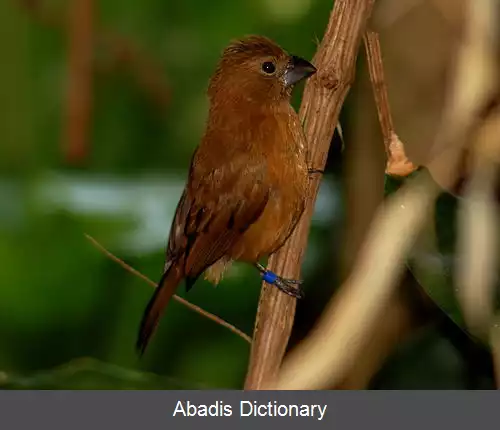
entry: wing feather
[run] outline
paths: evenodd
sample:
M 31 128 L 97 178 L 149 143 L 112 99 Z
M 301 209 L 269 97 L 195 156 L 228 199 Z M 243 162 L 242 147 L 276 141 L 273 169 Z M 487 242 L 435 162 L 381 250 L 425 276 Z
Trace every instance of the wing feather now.
M 191 175 L 177 207 L 169 238 L 167 250 L 167 266 L 170 260 L 184 258 L 184 275 L 190 287 L 205 270 L 229 252 L 246 230 L 259 219 L 269 200 L 271 190 L 264 180 L 265 165 L 253 165 L 242 157 L 241 162 L 233 162 L 230 168 L 213 170 L 198 177 Z

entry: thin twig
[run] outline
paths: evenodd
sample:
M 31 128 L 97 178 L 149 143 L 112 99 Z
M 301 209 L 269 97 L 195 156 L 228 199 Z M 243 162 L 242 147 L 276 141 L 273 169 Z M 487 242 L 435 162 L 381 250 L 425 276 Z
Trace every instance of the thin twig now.
M 369 335 L 362 354 L 358 354 L 343 376 L 340 384 L 329 387 L 335 389 L 366 389 L 375 374 L 381 367 L 393 349 L 406 337 L 424 322 L 415 316 L 421 312 L 414 312 L 414 288 L 417 288 L 406 270 L 407 275 L 384 306 L 384 318 L 380 318 L 371 326 L 366 326 L 365 330 Z M 367 222 L 371 222 L 376 208 L 383 200 L 383 193 L 374 192 L 367 200 L 366 187 L 378 188 L 373 181 L 380 173 L 379 154 L 373 154 L 374 148 L 379 149 L 377 145 L 371 145 L 365 136 L 371 136 L 376 126 L 363 108 L 355 115 L 360 118 L 353 126 L 355 130 L 351 142 L 351 154 L 356 156 L 349 160 L 349 167 L 346 172 L 348 183 L 348 197 L 350 211 L 346 215 L 349 220 L 356 219 L 354 230 L 349 231 L 346 237 L 346 267 L 355 255 L 358 247 L 359 239 L 364 239 Z M 396 134 L 390 107 L 381 48 L 378 34 L 369 28 L 363 38 L 366 57 L 366 67 L 371 84 L 371 94 L 364 90 L 364 85 L 360 86 L 360 98 L 355 105 L 365 106 L 370 96 L 374 99 L 385 150 L 385 173 L 392 176 L 405 177 L 412 173 L 416 168 L 408 159 L 403 146 Z M 383 177 L 381 181 L 379 191 L 383 191 Z M 411 297 L 407 297 L 411 289 Z M 371 167 L 372 172 L 367 174 Z
M 377 137 L 372 137 L 373 145 L 368 138 L 374 135 L 375 123 L 371 114 L 360 108 L 356 115 L 359 119 L 353 123 L 354 131 L 350 144 L 351 154 L 356 156 L 349 159 L 346 175 L 348 186 L 347 190 L 348 212 L 345 217 L 352 221 L 344 239 L 345 243 L 346 270 L 357 253 L 358 246 L 365 235 L 377 207 L 383 200 L 383 176 L 380 167 L 379 142 Z M 394 293 L 384 307 L 384 318 L 380 318 L 373 326 L 369 327 L 370 335 L 362 355 L 358 355 L 340 384 L 328 388 L 339 389 L 366 389 L 374 375 L 381 367 L 393 349 L 406 337 L 422 323 L 414 311 L 413 290 L 410 299 L 407 293 L 415 288 L 411 276 L 405 276 L 398 292 Z M 402 145 L 396 135 L 390 108 L 379 37 L 379 35 L 368 28 L 364 36 L 364 45 L 366 56 L 366 67 L 371 84 L 371 91 L 360 85 L 359 98 L 355 103 L 360 107 L 369 105 L 370 96 L 374 99 L 379 123 L 382 133 L 385 152 L 385 171 L 388 175 L 401 177 L 410 175 L 415 169 L 406 156 Z M 370 198 L 366 196 L 366 186 L 376 189 L 380 192 L 372 192 Z M 364 72 L 360 78 L 365 79 Z M 378 187 L 374 181 L 379 181 Z
M 204 310 L 198 306 L 193 304 L 186 300 L 174 294 L 173 299 L 195 312 L 203 316 L 228 329 L 239 336 L 246 341 L 251 344 L 252 340 L 249 336 L 234 326 L 217 316 Z M 86 233 L 85 237 L 99 250 L 110 259 L 135 276 L 143 280 L 156 289 L 157 284 L 149 278 L 132 267 L 103 247 L 98 241 Z
M 306 85 L 299 115 L 306 135 L 312 168 L 323 170 L 326 162 L 329 147 L 338 119 L 340 111 L 354 77 L 356 59 L 362 35 L 375 0 L 336 0 L 334 5 L 325 35 L 313 61 L 319 72 L 312 77 Z M 246 389 L 260 389 L 277 375 L 288 343 L 293 323 L 296 303 L 294 299 L 282 293 L 275 288 L 264 283 L 262 287 L 261 296 L 256 320 L 248 373 L 245 385 Z M 287 278 L 299 279 L 300 275 L 300 268 L 306 247 L 311 218 L 321 178 L 311 178 L 311 185 L 305 211 L 295 231 L 284 246 L 270 258 L 269 269 Z
M 417 169 L 406 156 L 403 144 L 398 137 L 395 130 L 390 109 L 387 87 L 385 80 L 381 48 L 378 34 L 368 29 L 364 36 L 364 42 L 367 58 L 369 74 L 372 85 L 379 120 L 384 140 L 385 149 L 387 158 L 386 171 L 387 175 L 400 176 L 408 176 Z

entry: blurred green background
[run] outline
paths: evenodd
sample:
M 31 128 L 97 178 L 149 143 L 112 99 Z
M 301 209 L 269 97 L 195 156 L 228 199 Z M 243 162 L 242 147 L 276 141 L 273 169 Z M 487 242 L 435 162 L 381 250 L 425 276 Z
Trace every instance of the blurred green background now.
M 64 1 L 5 0 L 0 2 L 0 50 L 4 56 L 0 70 L 0 266 L 0 384 L 6 388 L 184 388 L 241 388 L 246 370 L 250 346 L 236 335 L 174 302 L 170 305 L 145 356 L 139 360 L 134 350 L 138 324 L 153 288 L 127 272 L 96 249 L 83 235 L 87 233 L 116 255 L 155 281 L 160 277 L 164 261 L 164 249 L 175 207 L 183 186 L 192 151 L 200 140 L 206 113 L 205 87 L 222 49 L 233 38 L 249 34 L 265 34 L 293 53 L 311 59 L 324 31 L 333 2 L 324 0 L 221 0 L 147 1 L 111 0 L 96 2 L 93 16 L 95 44 L 90 134 L 84 157 L 70 163 L 65 153 L 66 89 L 68 78 L 68 39 L 65 30 L 68 3 Z M 317 204 L 303 273 L 307 298 L 299 307 L 294 337 L 298 339 L 308 330 L 332 291 L 322 286 L 331 282 L 332 242 L 342 220 L 341 180 L 336 155 L 332 158 Z M 381 374 L 376 387 L 419 388 L 463 388 L 465 359 L 434 327 L 405 346 Z M 237 264 L 216 289 L 201 279 L 186 298 L 251 335 L 259 296 L 260 278 L 253 268 Z M 129 60 L 118 53 L 131 47 L 141 54 Z M 301 98 L 298 90 L 293 101 L 297 107 Z

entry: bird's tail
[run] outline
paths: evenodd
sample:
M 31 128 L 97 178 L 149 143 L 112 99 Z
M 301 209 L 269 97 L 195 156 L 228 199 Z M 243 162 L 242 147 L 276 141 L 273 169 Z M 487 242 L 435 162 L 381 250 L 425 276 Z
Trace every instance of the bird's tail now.
M 136 344 L 136 348 L 141 355 L 143 354 L 154 331 L 158 324 L 164 309 L 170 301 L 183 277 L 183 274 L 181 269 L 182 265 L 177 262 L 173 262 L 166 269 L 157 287 L 144 312 Z

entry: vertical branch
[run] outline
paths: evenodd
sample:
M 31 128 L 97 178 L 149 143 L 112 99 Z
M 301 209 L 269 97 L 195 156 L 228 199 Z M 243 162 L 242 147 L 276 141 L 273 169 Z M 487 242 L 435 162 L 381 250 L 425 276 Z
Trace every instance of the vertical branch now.
M 368 68 L 373 90 L 378 115 L 384 139 L 387 146 L 391 134 L 394 132 L 394 127 L 392 117 L 389 106 L 387 87 L 385 80 L 381 48 L 378 34 L 368 29 L 364 36 L 364 42 L 367 58 Z M 386 146 L 387 153 L 389 148 Z
M 346 173 L 347 183 L 347 217 L 351 222 L 344 240 L 348 266 L 352 265 L 350 260 L 355 257 L 377 208 L 383 200 L 384 179 L 381 168 L 384 162 L 380 150 L 378 137 L 372 132 L 379 122 L 384 142 L 386 172 L 392 175 L 406 176 L 414 170 L 413 165 L 406 158 L 403 146 L 397 138 L 391 112 L 380 43 L 378 34 L 368 29 L 364 36 L 364 45 L 366 53 L 366 68 L 368 72 L 371 90 L 360 85 L 359 98 L 355 103 L 359 108 L 355 115 L 358 117 L 350 144 L 351 154 L 356 156 L 349 159 Z M 361 355 L 356 358 L 342 376 L 342 382 L 333 387 L 343 389 L 365 389 L 374 375 L 380 368 L 394 347 L 406 336 L 423 322 L 413 311 L 421 301 L 414 290 L 413 278 L 407 273 L 402 282 L 401 287 L 384 306 L 384 318 L 380 318 L 369 330 L 368 340 Z M 366 195 L 367 186 L 375 190 L 370 197 Z M 370 94 L 374 100 L 375 111 L 372 112 Z
M 92 96 L 93 17 L 93 0 L 74 0 L 69 3 L 68 13 L 69 12 L 67 33 L 68 37 L 68 84 L 65 132 L 63 141 L 66 160 L 71 163 L 81 161 L 86 155 L 89 136 L 89 130 L 91 118 Z
M 325 35 L 313 61 L 318 69 L 318 73 L 312 77 L 306 85 L 303 100 L 299 114 L 303 123 L 308 145 L 310 161 L 313 169 L 324 169 L 329 147 L 338 119 L 341 108 L 354 78 L 356 59 L 362 35 L 371 12 L 374 0 L 337 0 L 334 5 Z M 260 389 L 269 381 L 276 377 L 286 349 L 292 328 L 296 306 L 295 299 L 284 294 L 277 289 L 264 283 L 262 289 L 256 322 L 245 389 Z M 282 249 L 270 258 L 269 269 L 287 278 L 300 278 L 300 268 L 307 243 L 310 222 L 320 182 L 319 177 L 313 177 L 305 211 L 296 229 Z
M 378 33 L 368 30 L 364 36 L 364 42 L 366 51 L 369 73 L 372 84 L 375 101 L 380 124 L 384 140 L 385 149 L 387 157 L 386 173 L 390 175 L 403 176 L 407 176 L 417 168 L 407 159 L 403 144 L 396 135 L 390 109 L 387 87 L 385 80 L 381 49 Z

